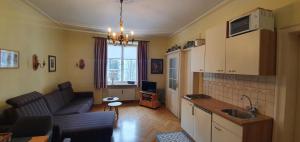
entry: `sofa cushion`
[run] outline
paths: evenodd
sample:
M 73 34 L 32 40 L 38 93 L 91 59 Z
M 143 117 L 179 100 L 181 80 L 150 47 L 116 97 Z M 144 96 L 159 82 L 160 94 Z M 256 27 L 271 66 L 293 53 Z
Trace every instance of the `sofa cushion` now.
M 19 96 L 12 98 L 7 100 L 6 102 L 14 107 L 20 107 L 24 105 L 28 104 L 34 101 L 42 98 L 42 94 L 41 94 L 38 92 L 32 92 L 30 93 L 29 93 Z
M 46 104 L 46 102 L 42 99 L 38 99 L 40 100 L 37 100 L 31 103 L 18 108 L 15 108 L 16 114 L 19 119 L 19 117 L 34 116 L 47 116 L 52 115 Z
M 93 102 L 93 98 L 88 98 L 76 97 L 66 105 L 54 113 L 52 114 L 57 115 L 64 115 L 73 114 L 84 113 L 90 111 L 91 107 L 92 109 Z
M 65 105 L 64 101 L 60 92 L 61 91 L 56 90 L 44 96 L 45 102 L 46 100 L 47 105 L 52 113 L 53 115 L 56 112 Z
M 114 112 L 91 112 L 89 113 L 85 113 L 72 115 L 60 116 L 55 116 L 54 119 L 54 124 L 59 127 L 61 132 L 62 138 L 71 138 L 72 142 L 83 141 L 90 141 L 88 142 L 96 141 L 100 141 L 104 139 L 96 139 L 99 138 L 103 138 L 107 137 L 109 138 L 112 136 L 114 123 Z
M 92 107 L 94 99 L 93 101 L 93 98 L 86 98 L 76 97 L 69 103 L 74 105 L 81 104 L 86 104 L 90 107 Z
M 60 109 L 53 114 L 56 115 L 65 115 L 76 114 L 88 112 L 90 109 L 89 105 L 87 104 L 69 104 L 65 106 Z
M 71 101 L 75 96 L 74 97 L 74 92 L 72 88 L 72 86 L 70 82 L 64 82 L 66 83 L 62 83 L 58 85 L 59 91 L 61 91 L 63 99 L 64 99 L 65 103 L 67 103 Z
M 52 115 L 46 104 L 46 103 L 41 94 L 37 92 L 34 92 L 30 93 L 6 100 L 8 101 L 6 102 L 14 107 L 10 108 L 7 110 L 8 116 L 11 122 L 12 123 L 19 119 L 19 118 L 29 116 L 50 116 Z
M 13 137 L 24 137 L 41 136 L 46 135 L 51 131 L 53 123 L 52 118 L 51 116 L 34 116 L 32 117 L 24 117 L 19 119 L 14 125 L 11 129 L 12 134 L 13 132 Z

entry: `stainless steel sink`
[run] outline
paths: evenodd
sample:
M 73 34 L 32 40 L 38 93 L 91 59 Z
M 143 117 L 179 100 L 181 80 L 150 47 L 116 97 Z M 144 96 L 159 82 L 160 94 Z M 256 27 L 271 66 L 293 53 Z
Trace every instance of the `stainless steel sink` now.
M 242 119 L 249 119 L 257 117 L 255 115 L 255 114 L 250 113 L 250 112 L 238 110 L 236 109 L 225 109 L 221 110 L 221 111 L 233 117 L 239 118 Z

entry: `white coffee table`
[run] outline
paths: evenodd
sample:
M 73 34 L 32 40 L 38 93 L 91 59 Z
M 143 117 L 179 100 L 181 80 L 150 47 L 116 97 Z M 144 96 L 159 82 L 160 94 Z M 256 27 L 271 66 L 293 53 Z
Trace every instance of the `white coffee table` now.
M 104 104 L 104 112 L 106 109 L 107 106 L 108 108 L 108 103 L 115 102 L 119 100 L 119 98 L 117 97 L 106 97 L 102 99 Z

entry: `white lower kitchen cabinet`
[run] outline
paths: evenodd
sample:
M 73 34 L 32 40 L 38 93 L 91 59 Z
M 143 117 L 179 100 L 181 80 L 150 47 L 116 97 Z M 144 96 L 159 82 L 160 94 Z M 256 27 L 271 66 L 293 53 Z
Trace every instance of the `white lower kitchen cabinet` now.
M 242 121 L 229 118 L 231 116 L 224 117 L 220 114 L 214 112 L 213 109 L 208 109 L 215 104 L 213 102 L 209 106 L 208 100 L 196 101 L 189 101 L 185 99 L 182 99 L 182 106 L 181 125 L 184 131 L 185 131 L 193 138 L 195 142 L 272 142 L 273 119 L 258 115 L 259 119 L 253 120 L 254 118 L 248 121 L 245 119 Z M 229 107 L 225 103 L 224 108 Z M 206 103 L 201 106 L 201 102 Z M 195 102 L 195 104 L 191 103 Z
M 217 115 L 213 114 L 212 131 L 212 142 L 243 142 L 243 129 L 242 127 L 231 122 Z
M 193 103 L 185 99 L 181 99 L 181 126 L 185 132 L 187 132 L 192 138 L 194 135 L 194 107 Z
M 194 107 L 194 137 L 193 137 L 196 142 L 211 142 L 211 131 L 212 117 L 210 112 L 207 112 L 207 111 L 197 107 Z
M 216 124 L 218 123 L 213 122 L 212 125 L 213 129 L 212 127 L 212 142 L 242 142 L 242 137 L 240 137 L 234 134 L 225 128 L 224 128 L 220 125 Z
M 211 113 L 204 110 L 196 106 L 195 107 L 193 103 L 185 99 L 182 99 L 181 104 L 181 126 L 195 141 L 196 142 L 211 142 L 211 124 L 212 120 Z

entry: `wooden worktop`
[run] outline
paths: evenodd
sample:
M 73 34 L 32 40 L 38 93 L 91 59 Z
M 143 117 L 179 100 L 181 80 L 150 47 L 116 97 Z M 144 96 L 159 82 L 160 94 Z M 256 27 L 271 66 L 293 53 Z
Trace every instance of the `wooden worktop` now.
M 185 98 L 183 98 L 191 102 L 196 106 L 207 110 L 220 116 L 221 116 L 230 121 L 241 126 L 245 126 L 250 125 L 255 123 L 259 123 L 267 121 L 272 123 L 273 119 L 270 117 L 264 115 L 258 114 L 257 114 L 255 118 L 245 119 L 241 119 L 233 117 L 221 111 L 223 109 L 236 109 L 240 110 L 245 111 L 245 109 L 220 101 L 212 98 L 198 99 L 194 99 L 190 100 Z

